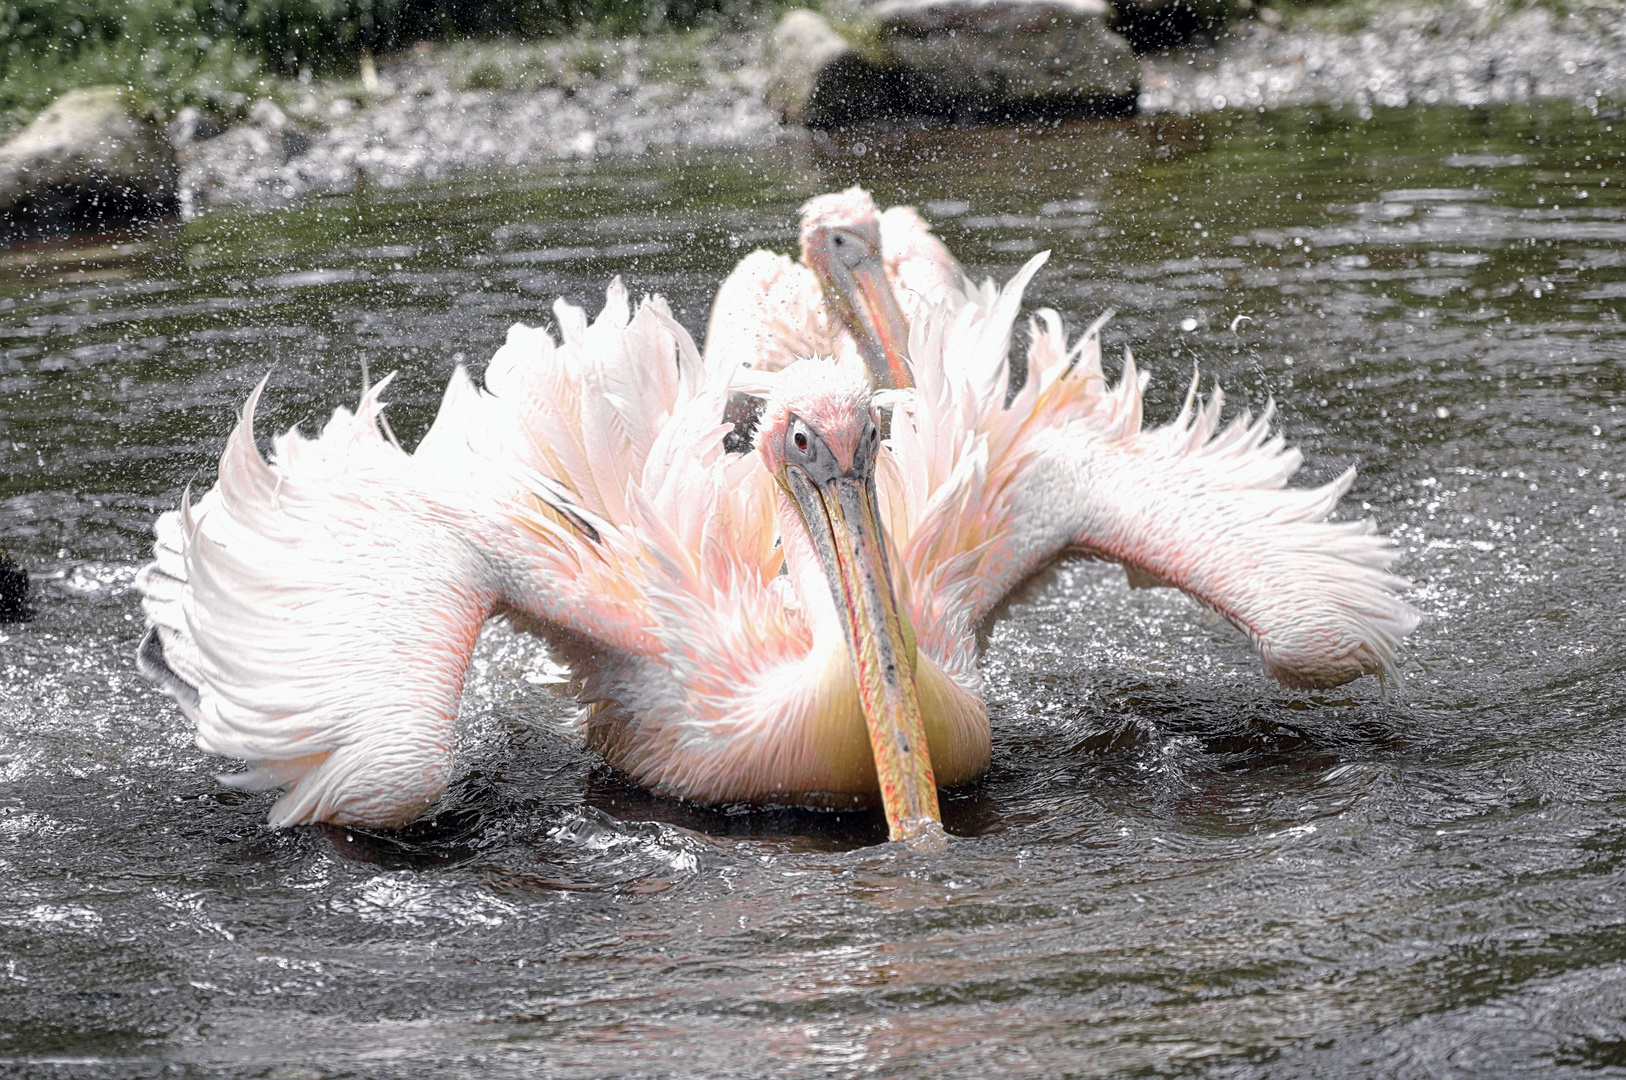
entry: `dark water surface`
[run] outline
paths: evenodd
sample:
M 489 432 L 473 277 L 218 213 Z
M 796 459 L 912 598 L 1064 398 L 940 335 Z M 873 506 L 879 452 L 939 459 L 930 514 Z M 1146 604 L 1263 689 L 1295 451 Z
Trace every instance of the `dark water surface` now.
M 557 167 L 523 178 L 321 201 L 275 216 L 216 217 L 152 234 L 0 252 L 0 541 L 33 571 L 37 618 L 0 631 L 0 1074 L 38 1076 L 981 1076 L 998 1075 L 1416 1076 L 1626 1073 L 1626 336 L 1626 129 L 1620 116 L 1484 110 L 1137 121 L 1022 133 L 982 130 L 866 136 L 772 152 Z M 1149 417 L 1167 419 L 1198 362 L 1242 404 L 1276 399 L 1312 482 L 1360 465 L 1352 500 L 1400 539 L 1424 621 L 1387 700 L 1373 680 L 1319 695 L 1276 688 L 1231 628 L 1168 590 L 1129 592 L 1117 568 L 1073 563 L 1028 591 L 993 635 L 986 662 L 995 751 L 989 776 L 944 803 L 955 844 L 940 857 L 892 850 L 873 815 L 700 810 L 623 786 L 582 747 L 541 647 L 495 627 L 484 637 L 466 696 L 457 783 L 434 817 L 399 834 L 264 828 L 271 797 L 223 790 L 179 714 L 133 674 L 141 617 L 131 583 L 157 513 L 207 483 L 240 401 L 271 370 L 260 430 L 318 423 L 375 375 L 398 368 L 391 422 L 408 445 L 423 432 L 456 360 L 480 370 L 513 320 L 547 321 L 556 294 L 596 309 L 609 274 L 665 296 L 698 333 L 716 283 L 751 246 L 793 247 L 795 207 L 808 195 L 855 181 L 923 209 L 970 268 L 1003 277 L 1042 246 L 1056 251 L 1029 297 L 1060 308 L 1076 330 L 1110 306 L 1109 351 L 1128 343 L 1153 374 Z

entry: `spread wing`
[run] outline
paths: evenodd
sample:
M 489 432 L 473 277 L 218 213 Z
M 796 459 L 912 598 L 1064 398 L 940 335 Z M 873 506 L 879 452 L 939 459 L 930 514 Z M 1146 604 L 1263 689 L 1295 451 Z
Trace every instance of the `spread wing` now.
M 159 519 L 154 560 L 137 577 L 149 623 L 137 664 L 194 721 L 203 750 L 249 762 L 249 771 L 225 779 L 241 788 L 287 788 L 271 814 L 273 825 L 318 821 L 388 826 L 408 822 L 439 797 L 449 777 L 451 738 L 466 667 L 480 628 L 493 613 L 513 613 L 528 627 L 583 643 L 597 654 L 637 658 L 664 655 L 663 619 L 675 595 L 691 605 L 728 603 L 727 583 L 751 583 L 764 594 L 778 568 L 769 480 L 720 448 L 727 377 L 710 377 L 688 337 L 657 301 L 631 312 L 618 282 L 597 321 L 563 304 L 557 309 L 563 340 L 519 326 L 493 363 L 483 392 L 458 371 L 434 426 L 416 453 L 408 456 L 379 432 L 380 384 L 353 414 L 341 408 L 315 440 L 292 431 L 275 439 L 269 463 L 254 445 L 252 394 L 222 458 L 218 483 L 203 498 Z
M 1396 551 L 1367 521 L 1328 521 L 1353 472 L 1314 490 L 1286 486 L 1302 456 L 1270 432 L 1271 408 L 1255 421 L 1244 415 L 1221 428 L 1222 393 L 1196 407 L 1196 381 L 1178 418 L 1163 427 L 1142 429 L 1141 382 L 1131 358 L 1115 388 L 1102 373 L 1097 324 L 1069 346 L 1059 315 L 1042 310 L 1031 326 L 1028 379 L 1007 408 L 1008 348 L 1022 290 L 1043 259 L 1031 261 L 1005 289 L 973 298 L 957 310 L 942 306 L 910 334 L 918 388 L 898 393 L 891 441 L 895 476 L 889 485 L 892 525 L 914 584 L 919 626 L 943 625 L 950 634 L 978 624 L 1024 579 L 1067 552 L 1123 563 L 1134 585 L 1172 585 L 1215 610 L 1249 637 L 1273 678 L 1292 686 L 1333 686 L 1367 673 L 1392 678 L 1398 645 L 1419 617 L 1399 596 L 1408 583 L 1389 573 Z
M 173 697 L 197 728 L 198 746 L 211 753 L 246 760 L 252 768 L 225 780 L 244 788 L 289 787 L 270 815 L 273 825 L 316 820 L 393 824 L 410 820 L 437 797 L 446 784 L 451 730 L 470 652 L 501 585 L 469 537 L 454 495 L 421 482 L 407 456 L 379 435 L 377 389 L 365 396 L 356 414 L 340 409 L 316 440 L 291 432 L 277 439 L 271 465 L 254 446 L 255 389 L 221 459 L 218 483 L 194 506 L 189 500 L 157 522 L 156 560 L 137 576 L 149 627 L 138 652 L 138 669 Z

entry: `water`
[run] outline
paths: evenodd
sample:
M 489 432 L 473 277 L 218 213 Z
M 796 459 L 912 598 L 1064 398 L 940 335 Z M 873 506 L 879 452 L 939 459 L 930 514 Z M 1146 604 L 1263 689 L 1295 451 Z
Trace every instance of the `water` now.
M 995 1075 L 1416 1076 L 1626 1073 L 1626 548 L 1626 332 L 1626 170 L 1617 115 L 1480 110 L 1228 115 L 1044 130 L 875 134 L 735 155 L 554 167 L 527 177 L 320 201 L 274 216 L 212 217 L 183 228 L 0 253 L 0 540 L 33 571 L 37 618 L 0 632 L 0 1073 L 35 1076 L 980 1076 Z M 695 809 L 628 788 L 581 746 L 539 646 L 493 628 L 477 650 L 453 789 L 432 818 L 400 833 L 264 828 L 271 797 L 221 789 L 177 712 L 133 674 L 140 615 L 131 584 L 155 514 L 206 483 L 241 399 L 270 370 L 261 430 L 317 423 L 372 376 L 398 368 L 391 421 L 408 445 L 423 432 L 456 359 L 479 370 L 515 319 L 545 320 L 555 294 L 595 308 L 610 273 L 665 296 L 697 332 L 717 281 L 753 245 L 794 246 L 794 209 L 806 195 L 856 181 L 923 208 L 970 268 L 1004 277 L 1039 246 L 1056 252 L 1030 295 L 1081 325 L 1110 306 L 1109 352 L 1129 343 L 1154 376 L 1148 415 L 1170 417 L 1196 363 L 1242 405 L 1276 398 L 1311 483 L 1360 465 L 1351 499 L 1400 539 L 1425 623 L 1411 640 L 1404 689 L 1385 698 L 1373 680 L 1315 695 L 1275 688 L 1230 628 L 1167 590 L 1129 592 L 1117 568 L 1072 563 L 1027 591 L 992 636 L 986 662 L 995 751 L 987 779 L 944 800 L 950 852 L 924 857 L 886 847 L 878 815 Z

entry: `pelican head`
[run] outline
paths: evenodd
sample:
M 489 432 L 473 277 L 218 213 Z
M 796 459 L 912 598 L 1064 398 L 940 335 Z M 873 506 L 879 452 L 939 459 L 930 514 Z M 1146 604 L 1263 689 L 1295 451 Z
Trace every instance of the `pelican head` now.
M 841 192 L 818 196 L 803 206 L 800 233 L 803 261 L 817 276 L 827 301 L 856 340 L 878 386 L 899 388 L 913 385 L 907 361 L 908 325 L 886 276 L 882 251 L 879 213 L 869 194 L 856 186 Z
M 940 828 L 936 786 L 916 689 L 916 637 L 894 587 L 876 496 L 875 469 L 882 442 L 868 387 L 845 379 L 836 364 L 815 359 L 802 361 L 778 375 L 757 434 L 757 449 L 783 491 L 789 512 L 782 515 L 787 558 L 794 574 L 814 556 L 828 586 L 849 655 L 874 755 L 882 799 L 893 839 L 907 839 Z

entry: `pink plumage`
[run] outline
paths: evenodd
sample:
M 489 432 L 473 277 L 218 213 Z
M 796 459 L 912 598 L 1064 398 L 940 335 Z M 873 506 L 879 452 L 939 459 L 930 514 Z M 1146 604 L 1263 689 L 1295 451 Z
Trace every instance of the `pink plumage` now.
M 768 398 L 755 450 L 727 452 L 724 408 L 745 374 L 737 354 L 698 349 L 658 299 L 633 306 L 617 281 L 598 317 L 557 304 L 558 334 L 516 326 L 478 389 L 460 369 L 425 442 L 409 456 L 380 434 L 378 387 L 353 414 L 341 409 L 319 437 L 280 436 L 269 464 L 253 449 L 251 396 L 210 493 L 159 520 L 157 558 L 139 577 L 151 628 L 141 667 L 182 704 L 205 750 L 250 762 L 237 785 L 286 788 L 272 821 L 400 825 L 431 805 L 449 780 L 455 707 L 474 639 L 485 619 L 501 615 L 541 635 L 573 674 L 587 739 L 609 762 L 657 792 L 696 800 L 857 804 L 875 798 L 877 779 L 849 643 L 813 538 L 787 493 L 783 452 L 793 416 L 811 427 L 848 470 L 879 409 L 891 409 L 891 435 L 874 464 L 890 585 L 904 610 L 931 768 L 944 786 L 971 781 L 987 768 L 991 740 L 977 672 L 977 628 L 1024 578 L 1070 552 L 1122 562 L 1137 583 L 1175 585 L 1224 615 L 1255 644 L 1269 674 L 1291 685 L 1318 686 L 1394 672 L 1399 641 L 1417 622 L 1389 568 L 1396 552 L 1365 523 L 1326 521 L 1349 477 L 1309 491 L 1285 486 L 1300 458 L 1269 430 L 1270 412 L 1221 427 L 1219 391 L 1163 427 L 1142 430 L 1139 376 L 1131 358 L 1115 387 L 1103 375 L 1096 325 L 1072 342 L 1055 312 L 1040 311 L 1029 328 L 1028 379 L 1008 406 L 1009 350 L 1023 292 L 1042 256 L 1005 287 L 963 285 L 911 314 L 915 387 L 873 395 L 851 364 L 815 358 L 743 379 Z

